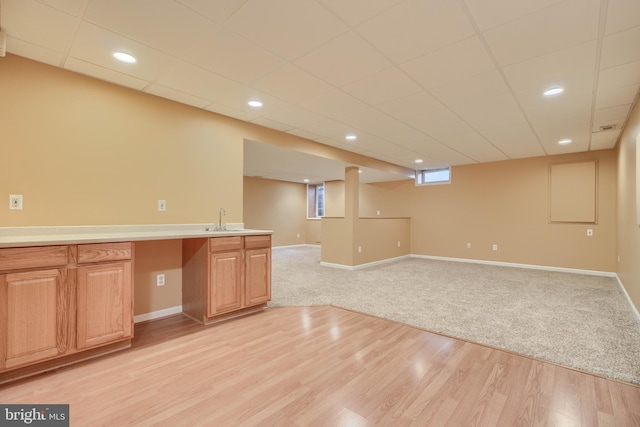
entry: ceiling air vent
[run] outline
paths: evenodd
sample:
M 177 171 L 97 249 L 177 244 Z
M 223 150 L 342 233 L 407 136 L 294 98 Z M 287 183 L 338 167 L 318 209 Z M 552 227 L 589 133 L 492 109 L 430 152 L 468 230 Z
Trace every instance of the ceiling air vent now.
M 607 131 L 614 130 L 616 126 L 615 124 L 611 124 L 609 125 L 603 125 L 599 127 L 600 131 L 602 132 Z

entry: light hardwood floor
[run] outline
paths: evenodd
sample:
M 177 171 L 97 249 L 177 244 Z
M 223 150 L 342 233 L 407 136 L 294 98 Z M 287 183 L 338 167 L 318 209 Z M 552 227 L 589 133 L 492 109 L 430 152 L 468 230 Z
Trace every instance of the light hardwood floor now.
M 0 403 L 69 403 L 72 426 L 363 426 L 371 425 L 394 426 L 524 426 L 533 425 L 566 426 L 640 426 L 640 388 L 487 347 L 431 333 L 389 321 L 333 307 L 274 307 L 260 313 L 211 326 L 202 326 L 182 316 L 136 325 L 133 349 L 0 387 Z

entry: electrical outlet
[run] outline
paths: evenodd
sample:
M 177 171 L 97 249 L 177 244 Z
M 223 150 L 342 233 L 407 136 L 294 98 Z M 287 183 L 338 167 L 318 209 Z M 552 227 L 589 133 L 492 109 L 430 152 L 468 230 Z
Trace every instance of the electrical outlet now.
M 398 248 L 399 247 L 401 246 L 401 242 L 399 240 L 397 243 Z
M 466 245 L 467 249 L 471 249 L 471 247 L 472 247 L 470 242 L 466 242 L 468 243 Z
M 158 200 L 158 205 L 157 210 L 160 212 L 165 212 L 166 210 L 166 200 Z
M 493 244 L 493 251 L 497 251 L 498 250 L 498 246 L 497 244 Z
M 9 198 L 9 209 L 12 210 L 22 210 L 23 208 L 23 196 L 21 195 L 10 195 Z
M 156 283 L 158 287 L 166 285 L 165 284 L 165 275 L 163 274 L 157 274 L 156 279 Z
M 300 238 L 300 234 L 298 232 L 297 234 L 297 238 Z
M 379 210 L 377 210 L 377 216 L 380 216 L 381 215 L 381 211 Z
M 362 247 L 360 246 L 358 246 L 358 252 L 361 253 L 362 251 Z

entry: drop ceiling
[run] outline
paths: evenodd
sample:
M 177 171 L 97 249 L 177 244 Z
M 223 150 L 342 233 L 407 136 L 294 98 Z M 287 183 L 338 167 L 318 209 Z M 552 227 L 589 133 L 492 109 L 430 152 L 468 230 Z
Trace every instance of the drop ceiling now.
M 416 168 L 415 159 L 424 159 L 422 166 L 458 165 L 613 148 L 640 89 L 640 1 L 636 0 L 75 0 L 0 0 L 0 27 L 7 35 L 7 52 L 138 90 L 409 168 Z M 316 172 L 304 159 L 277 163 L 279 155 L 272 155 L 273 164 L 262 165 L 262 169 L 244 167 L 247 175 L 299 181 L 305 170 Z M 122 50 L 138 58 L 135 64 L 118 63 L 111 54 Z M 554 86 L 564 87 L 562 95 L 546 98 L 542 91 Z M 277 154 L 279 149 L 250 142 L 244 145 L 253 150 L 265 149 Z M 260 99 L 264 106 L 258 110 L 247 105 L 248 100 Z M 357 141 L 346 142 L 346 134 L 357 134 Z M 564 137 L 573 140 L 569 145 L 557 144 Z

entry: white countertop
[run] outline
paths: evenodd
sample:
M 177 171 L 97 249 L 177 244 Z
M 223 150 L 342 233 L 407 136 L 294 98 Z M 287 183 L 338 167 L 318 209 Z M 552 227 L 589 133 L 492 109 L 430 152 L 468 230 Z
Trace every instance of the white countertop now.
M 92 243 L 98 243 L 128 241 L 140 241 L 214 237 L 265 234 L 272 234 L 273 230 L 262 230 L 244 229 L 242 223 L 225 224 L 227 230 L 215 231 L 216 224 L 165 224 L 143 225 L 114 225 L 92 226 L 61 226 L 57 227 L 49 226 L 25 227 L 0 227 L 0 248 Z

